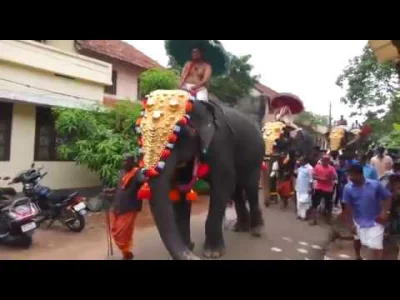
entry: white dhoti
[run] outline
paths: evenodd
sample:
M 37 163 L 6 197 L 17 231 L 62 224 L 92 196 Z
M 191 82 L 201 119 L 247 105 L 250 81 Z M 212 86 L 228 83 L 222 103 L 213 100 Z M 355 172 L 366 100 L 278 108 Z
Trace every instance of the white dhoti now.
M 373 227 L 365 228 L 360 228 L 358 224 L 354 222 L 356 227 L 356 234 L 354 237 L 355 240 L 360 240 L 361 244 L 364 246 L 368 247 L 370 249 L 378 250 L 382 250 L 383 248 L 384 230 L 385 229 L 383 225 L 376 223 L 375 223 Z
M 304 193 L 296 192 L 297 200 L 297 214 L 299 218 L 305 219 L 307 215 L 307 212 L 311 206 L 311 195 L 308 193 Z
M 197 90 L 196 97 L 197 100 L 206 101 L 208 101 L 208 91 L 206 87 L 201 87 L 201 88 Z M 195 86 L 195 84 L 186 83 L 185 85 L 184 83 L 184 89 L 191 90 L 191 88 Z

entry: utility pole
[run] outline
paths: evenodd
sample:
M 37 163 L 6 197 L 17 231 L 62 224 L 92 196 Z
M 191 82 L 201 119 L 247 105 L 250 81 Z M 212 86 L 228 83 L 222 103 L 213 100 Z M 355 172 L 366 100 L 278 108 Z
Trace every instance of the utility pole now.
M 332 123 L 332 103 L 330 100 L 329 105 L 329 119 L 328 128 L 329 132 L 331 131 Z

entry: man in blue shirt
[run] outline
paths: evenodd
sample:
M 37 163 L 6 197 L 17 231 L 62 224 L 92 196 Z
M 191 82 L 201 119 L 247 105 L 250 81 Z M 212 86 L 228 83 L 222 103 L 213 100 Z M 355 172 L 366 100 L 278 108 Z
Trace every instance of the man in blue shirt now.
M 360 157 L 360 163 L 363 167 L 363 173 L 365 178 L 367 179 L 378 180 L 378 175 L 376 170 L 373 166 L 368 163 L 368 156 L 365 154 Z
M 361 261 L 361 244 L 372 250 L 374 259 L 381 260 L 383 256 L 383 242 L 385 225 L 389 219 L 391 207 L 391 193 L 384 188 L 380 182 L 365 178 L 363 172 L 363 167 L 359 164 L 352 164 L 348 170 L 348 178 L 350 182 L 345 186 L 343 194 L 343 199 L 346 204 L 345 209 L 345 214 L 348 218 L 352 217 L 354 226 L 352 226 L 355 232 L 354 241 L 354 247 L 356 254 L 356 259 Z

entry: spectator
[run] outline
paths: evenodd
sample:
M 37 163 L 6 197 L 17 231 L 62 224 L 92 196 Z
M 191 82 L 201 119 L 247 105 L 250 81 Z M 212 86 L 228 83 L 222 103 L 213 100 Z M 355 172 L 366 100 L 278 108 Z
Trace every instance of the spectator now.
M 347 183 L 346 166 L 346 160 L 344 156 L 340 155 L 338 159 L 338 165 L 336 166 L 337 178 L 338 178 L 337 182 L 336 193 L 335 202 L 335 206 L 338 207 L 340 203 L 342 210 L 344 210 L 344 204 L 343 206 L 342 196 L 344 187 Z
M 325 201 L 325 210 L 327 214 L 327 220 L 329 224 L 332 212 L 332 204 L 335 181 L 337 179 L 337 175 L 336 171 L 334 167 L 330 165 L 330 157 L 325 154 L 321 160 L 321 164 L 317 164 L 314 168 L 313 172 L 313 176 L 315 183 L 314 195 L 312 199 L 312 207 L 310 225 L 317 225 L 317 210 L 323 198 Z
M 376 169 L 371 165 L 367 163 L 368 159 L 367 153 L 360 156 L 360 163 L 363 168 L 363 174 L 366 179 L 377 180 L 378 180 L 378 175 Z
M 357 260 L 362 260 L 361 253 L 362 244 L 372 250 L 374 260 L 381 260 L 383 257 L 383 243 L 385 224 L 389 220 L 391 205 L 391 194 L 383 186 L 379 181 L 372 180 L 364 178 L 363 167 L 359 164 L 354 164 L 349 167 L 348 171 L 349 183 L 345 186 L 343 194 L 343 199 L 346 204 L 345 209 L 345 215 L 354 232 L 354 248 Z
M 299 160 L 299 166 L 297 170 L 297 176 L 295 186 L 297 201 L 297 213 L 298 219 L 305 221 L 306 220 L 307 212 L 311 205 L 311 195 L 313 178 L 312 176 L 313 170 L 312 166 L 308 163 L 307 159 L 302 156 Z
M 371 159 L 371 165 L 376 168 L 378 176 L 378 178 L 381 178 L 385 173 L 386 172 L 391 170 L 393 166 L 393 161 L 391 157 L 387 155 L 385 155 L 385 148 L 381 146 L 377 149 L 378 154 Z

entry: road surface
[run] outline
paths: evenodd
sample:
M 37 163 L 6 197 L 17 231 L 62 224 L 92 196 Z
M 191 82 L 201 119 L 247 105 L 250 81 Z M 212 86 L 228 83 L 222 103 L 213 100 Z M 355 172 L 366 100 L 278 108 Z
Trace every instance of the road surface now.
M 269 208 L 262 208 L 265 222 L 264 232 L 261 238 L 255 238 L 246 233 L 237 233 L 225 229 L 226 254 L 222 260 L 307 260 L 324 259 L 324 249 L 327 245 L 328 230 L 326 226 L 316 226 L 310 227 L 307 223 L 296 220 L 295 214 L 291 208 L 286 211 L 281 211 L 276 205 Z M 48 229 L 39 229 L 34 237 L 34 245 L 29 249 L 25 250 L 0 247 L 0 259 L 51 260 L 102 260 L 107 259 L 107 240 L 104 214 L 93 214 L 88 219 L 87 229 L 80 233 L 69 232 L 63 227 L 55 226 Z M 145 260 L 168 260 L 169 256 L 161 241 L 157 230 L 151 223 L 151 216 L 147 215 L 147 225 L 142 225 L 135 233 L 135 251 L 136 259 Z M 204 241 L 204 224 L 206 216 L 207 202 L 194 208 L 196 214 L 192 218 L 192 235 L 196 246 L 194 252 L 201 256 L 201 247 Z M 114 260 L 119 258 L 118 250 L 114 247 Z

